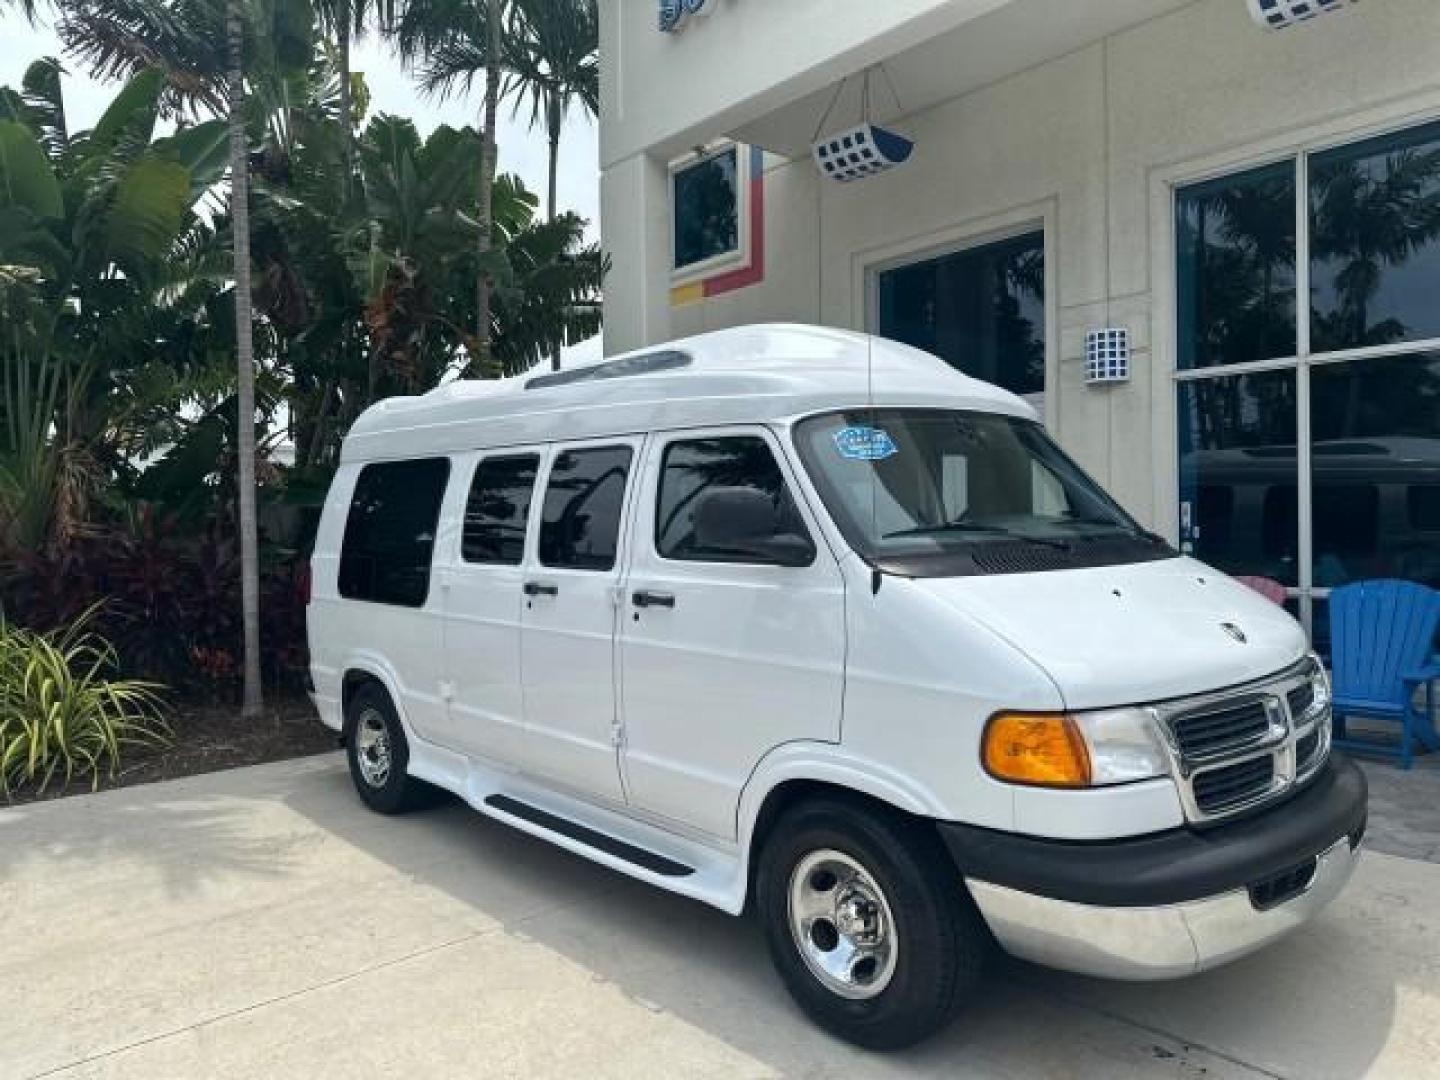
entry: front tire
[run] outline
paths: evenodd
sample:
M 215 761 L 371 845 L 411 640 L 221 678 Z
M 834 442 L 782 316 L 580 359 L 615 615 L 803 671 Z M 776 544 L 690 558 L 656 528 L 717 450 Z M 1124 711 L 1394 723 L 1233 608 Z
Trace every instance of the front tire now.
M 382 814 L 398 814 L 415 807 L 421 801 L 421 783 L 407 775 L 409 748 L 403 727 L 387 692 L 377 682 L 367 682 L 354 692 L 346 708 L 346 752 L 352 780 L 361 799 L 371 809 Z
M 765 843 L 757 869 L 756 896 L 771 955 L 793 998 L 817 1024 L 841 1038 L 870 1049 L 892 1049 L 912 1045 L 943 1027 L 980 980 L 991 938 L 949 858 L 934 833 L 896 811 L 839 798 L 806 801 L 783 816 Z

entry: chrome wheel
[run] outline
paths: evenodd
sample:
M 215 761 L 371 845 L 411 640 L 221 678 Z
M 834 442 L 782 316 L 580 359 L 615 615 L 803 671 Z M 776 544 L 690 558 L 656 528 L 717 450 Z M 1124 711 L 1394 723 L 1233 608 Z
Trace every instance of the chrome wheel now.
M 883 892 L 869 872 L 853 858 L 836 850 L 814 851 L 798 863 L 790 878 L 788 905 L 790 931 L 799 953 L 812 974 L 828 989 L 850 1000 L 865 1000 L 881 994 L 893 978 L 899 944 L 892 912 Z
M 376 708 L 366 708 L 358 718 L 355 731 L 355 753 L 360 772 L 366 783 L 373 788 L 384 788 L 391 776 L 392 760 L 389 730 L 384 715 Z

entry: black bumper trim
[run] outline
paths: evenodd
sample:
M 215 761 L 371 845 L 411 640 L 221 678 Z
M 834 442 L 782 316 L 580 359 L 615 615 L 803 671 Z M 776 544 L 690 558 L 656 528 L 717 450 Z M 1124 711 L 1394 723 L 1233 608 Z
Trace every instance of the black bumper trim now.
M 937 822 L 942 837 L 962 875 L 1049 898 L 1103 906 L 1130 907 L 1183 903 L 1245 887 L 1271 877 L 1325 851 L 1342 837 L 1358 843 L 1366 824 L 1368 787 L 1363 773 L 1350 760 L 1337 756 L 1297 794 L 1255 816 L 1203 831 L 1183 828 L 1131 839 L 1094 842 L 1061 841 L 1012 834 L 949 822 Z

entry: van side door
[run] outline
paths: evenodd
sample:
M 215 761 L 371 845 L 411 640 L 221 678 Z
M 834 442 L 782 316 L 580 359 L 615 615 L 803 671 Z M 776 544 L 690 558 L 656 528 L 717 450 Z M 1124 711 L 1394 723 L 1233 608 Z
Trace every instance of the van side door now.
M 552 449 L 543 483 L 537 539 L 526 561 L 522 583 L 521 656 L 525 729 L 524 768 L 573 793 L 601 802 L 622 803 L 624 798 L 619 773 L 614 649 L 622 566 L 622 544 L 630 506 L 632 477 L 643 440 L 637 436 L 557 445 Z
M 512 769 L 520 766 L 523 755 L 523 708 L 521 678 L 521 623 L 527 540 L 532 535 L 537 483 L 546 451 L 540 447 L 486 451 L 456 464 L 464 491 L 458 545 L 446 582 L 445 663 L 451 708 L 445 743 L 453 749 Z
M 806 506 L 773 433 L 759 426 L 667 434 L 652 439 L 635 519 L 620 635 L 623 769 L 632 806 L 721 838 L 735 837 L 738 799 L 749 775 L 768 751 L 789 741 L 839 741 L 845 656 L 845 594 L 841 569 Z

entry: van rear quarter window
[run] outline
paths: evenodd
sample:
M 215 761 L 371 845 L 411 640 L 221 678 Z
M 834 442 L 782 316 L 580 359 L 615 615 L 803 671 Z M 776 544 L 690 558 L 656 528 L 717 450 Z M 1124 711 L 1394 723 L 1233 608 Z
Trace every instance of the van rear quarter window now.
M 365 465 L 358 478 L 349 509 L 340 561 L 338 587 L 342 598 L 409 607 L 423 607 L 428 597 L 432 557 L 439 516 L 450 468 L 448 458 L 436 458 Z

